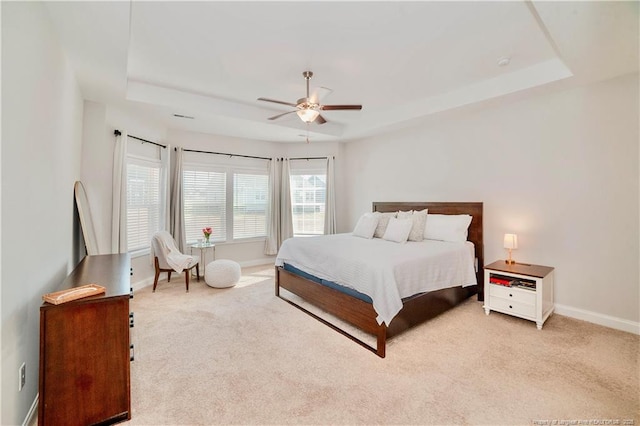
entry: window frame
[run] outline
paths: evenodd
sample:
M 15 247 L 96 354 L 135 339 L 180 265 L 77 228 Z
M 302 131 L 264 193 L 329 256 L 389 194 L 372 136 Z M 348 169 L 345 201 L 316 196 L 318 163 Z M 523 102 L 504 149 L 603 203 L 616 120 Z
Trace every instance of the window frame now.
M 263 167 L 247 165 L 231 165 L 213 161 L 193 161 L 196 159 L 185 160 L 183 163 L 183 171 L 198 169 L 205 171 L 209 171 L 225 173 L 226 178 L 225 207 L 225 235 L 224 240 L 218 239 L 212 239 L 212 242 L 218 245 L 244 243 L 265 241 L 267 237 L 267 224 L 269 208 L 268 202 L 269 184 L 268 180 L 269 172 L 267 166 Z M 234 238 L 234 185 L 235 174 L 246 174 L 263 175 L 267 177 L 267 200 L 265 219 L 265 236 L 259 236 L 240 238 Z M 190 241 L 187 236 L 187 246 L 195 243 L 198 241 Z M 183 177 L 183 191 L 184 189 L 184 175 Z M 186 226 L 186 216 L 185 214 L 185 228 Z
M 324 205 L 326 209 L 326 194 L 327 178 L 326 176 L 327 172 L 326 168 L 321 168 L 318 166 L 313 167 L 300 167 L 290 168 L 290 173 L 289 182 L 291 202 L 291 208 L 292 222 L 294 222 L 294 209 L 296 205 L 294 198 L 294 189 L 292 180 L 293 176 L 300 175 L 320 176 L 324 176 L 325 188 L 324 186 L 325 194 L 325 201 Z M 294 237 L 307 237 L 311 236 L 324 235 L 325 230 L 324 227 L 324 221 L 323 219 L 322 231 L 318 233 L 296 233 L 294 224 Z M 325 210 L 324 214 L 326 214 Z
M 184 197 L 185 190 L 184 171 L 197 171 L 213 173 L 220 173 L 224 175 L 225 181 L 224 189 L 225 193 L 224 199 L 225 227 L 224 239 L 216 239 L 212 234 L 211 242 L 218 244 L 226 243 L 228 238 L 228 207 L 229 183 L 228 174 L 225 167 L 222 167 L 207 163 L 195 162 L 184 162 L 183 165 L 182 186 L 183 192 L 183 206 L 182 204 L 185 232 L 186 245 L 196 244 L 198 240 L 189 240 L 188 234 L 186 236 L 187 220 L 185 211 L 186 205 L 186 200 Z M 198 227 L 212 226 L 212 224 L 206 224 L 198 225 Z M 204 235 L 200 234 L 199 238 L 204 238 Z
M 229 172 L 232 177 L 231 182 L 232 192 L 230 196 L 231 200 L 231 227 L 230 231 L 231 235 L 231 242 L 240 242 L 263 241 L 267 238 L 268 226 L 268 219 L 270 207 L 269 204 L 269 173 L 268 169 L 260 169 L 256 167 L 244 166 L 238 166 L 234 167 L 230 167 Z M 233 234 L 235 225 L 234 208 L 235 210 L 235 174 L 266 176 L 265 204 L 264 235 L 238 238 L 235 238 Z
M 163 188 L 163 171 L 164 165 L 161 158 L 156 159 L 135 154 L 127 153 L 125 158 L 126 176 L 126 200 L 127 222 L 127 251 L 132 258 L 148 255 L 151 253 L 151 238 L 153 234 L 159 230 L 164 229 L 164 226 L 160 226 L 164 218 L 169 213 L 166 211 L 166 198 L 167 188 Z M 144 247 L 133 249 L 129 249 L 129 235 L 130 229 L 128 221 L 128 217 L 130 206 L 128 201 L 129 195 L 129 164 L 134 164 L 138 166 L 153 168 L 158 169 L 158 222 L 159 228 L 149 236 L 147 243 Z

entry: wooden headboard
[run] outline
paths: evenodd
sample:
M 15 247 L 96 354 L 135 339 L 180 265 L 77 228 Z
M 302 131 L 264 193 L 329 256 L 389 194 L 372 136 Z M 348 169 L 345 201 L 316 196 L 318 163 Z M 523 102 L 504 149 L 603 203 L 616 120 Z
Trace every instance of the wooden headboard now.
M 468 240 L 474 244 L 477 261 L 478 301 L 484 300 L 484 281 L 483 230 L 483 202 L 373 202 L 372 210 L 380 212 L 389 212 L 427 209 L 430 214 L 468 214 L 472 216 L 472 220 L 468 232 Z

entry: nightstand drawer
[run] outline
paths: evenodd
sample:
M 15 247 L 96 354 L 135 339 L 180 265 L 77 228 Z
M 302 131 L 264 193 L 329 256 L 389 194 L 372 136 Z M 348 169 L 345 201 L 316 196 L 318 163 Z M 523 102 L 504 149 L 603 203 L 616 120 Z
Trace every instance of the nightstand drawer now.
M 511 300 L 506 299 L 499 297 L 495 297 L 491 296 L 490 299 L 490 303 L 491 309 L 502 311 L 506 313 L 532 318 L 535 318 L 536 312 L 536 308 L 535 304 L 530 304 L 522 303 Z
M 490 296 L 505 299 L 508 301 L 513 301 L 519 303 L 531 305 L 535 308 L 536 300 L 536 292 L 527 290 L 490 284 Z

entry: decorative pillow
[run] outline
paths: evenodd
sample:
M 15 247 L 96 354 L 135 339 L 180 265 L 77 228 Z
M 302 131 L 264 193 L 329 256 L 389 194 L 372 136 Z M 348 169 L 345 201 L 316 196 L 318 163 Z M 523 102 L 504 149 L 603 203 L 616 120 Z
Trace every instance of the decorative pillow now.
M 396 217 L 399 219 L 404 219 L 411 218 L 413 213 L 413 211 L 409 210 L 411 211 L 398 211 Z
M 355 236 L 371 239 L 373 236 L 379 221 L 379 215 L 374 215 L 370 214 L 365 214 L 360 217 L 353 232 L 354 237 Z
M 414 241 L 418 242 L 423 241 L 424 237 L 427 218 L 427 209 L 420 211 L 413 211 L 412 217 L 413 225 L 408 238 L 409 241 Z
M 406 242 L 410 232 L 413 224 L 413 220 L 411 218 L 405 219 L 390 218 L 388 225 L 384 234 L 383 239 L 395 242 L 402 243 Z
M 377 227 L 374 233 L 374 238 L 381 238 L 383 237 L 387 227 L 390 219 L 396 217 L 396 212 L 389 212 L 385 213 L 375 212 L 379 215 L 379 219 Z
M 462 215 L 450 215 L 428 214 L 426 223 L 424 239 L 426 239 L 456 242 L 461 242 L 466 241 L 468 233 L 468 228 L 472 220 L 472 216 L 464 214 Z

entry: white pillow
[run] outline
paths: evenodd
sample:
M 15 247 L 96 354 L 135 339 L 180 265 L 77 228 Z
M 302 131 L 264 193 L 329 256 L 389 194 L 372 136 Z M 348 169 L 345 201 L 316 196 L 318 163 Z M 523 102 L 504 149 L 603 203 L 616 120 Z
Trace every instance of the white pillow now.
M 418 242 L 423 241 L 426 226 L 427 214 L 427 209 L 420 211 L 414 211 L 411 217 L 413 221 L 413 225 L 408 238 L 409 241 L 414 241 Z
M 409 211 L 398 211 L 396 217 L 399 219 L 404 219 L 411 218 L 413 211 L 411 210 Z
M 468 228 L 472 220 L 472 216 L 464 214 L 460 215 L 450 215 L 428 214 L 426 223 L 424 239 L 447 241 L 454 242 L 462 242 L 467 240 Z
M 413 221 L 411 218 L 403 219 L 391 218 L 384 234 L 383 239 L 390 241 L 401 243 L 406 242 L 410 232 L 413 225 Z
M 379 215 L 379 221 L 376 229 L 374 233 L 374 238 L 381 238 L 383 237 L 387 227 L 390 219 L 396 217 L 396 212 L 387 212 L 385 213 L 375 212 L 375 214 Z
M 354 237 L 355 236 L 371 239 L 373 236 L 379 221 L 379 215 L 375 215 L 368 213 L 370 214 L 365 214 L 360 217 L 353 232 Z

